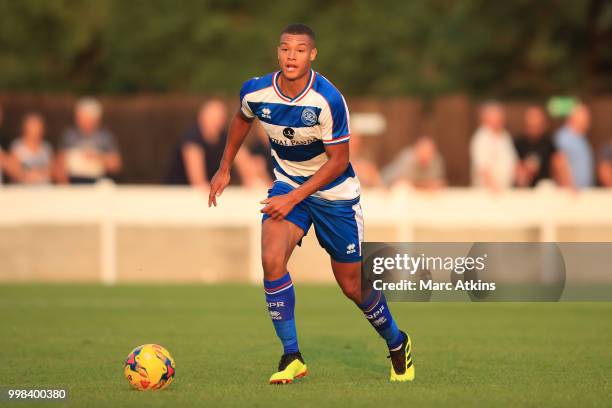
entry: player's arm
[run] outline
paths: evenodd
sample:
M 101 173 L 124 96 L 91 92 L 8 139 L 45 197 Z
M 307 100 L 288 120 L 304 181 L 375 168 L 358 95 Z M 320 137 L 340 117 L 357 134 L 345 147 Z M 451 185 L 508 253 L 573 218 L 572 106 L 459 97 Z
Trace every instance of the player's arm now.
M 305 182 L 297 188 L 286 194 L 272 197 L 260 202 L 267 205 L 260 211 L 268 214 L 272 219 L 279 220 L 283 219 L 293 208 L 296 205 L 312 194 L 318 191 L 341 175 L 346 169 L 349 163 L 349 143 L 339 143 L 341 144 L 325 145 L 325 151 L 328 159 L 324 165 L 318 170 Z
M 209 194 L 208 206 L 217 205 L 216 198 L 220 196 L 229 183 L 230 179 L 230 171 L 235 158 L 242 144 L 252 125 L 252 120 L 246 118 L 242 112 L 238 111 L 234 116 L 231 122 L 227 140 L 222 159 L 219 168 L 211 180 L 211 186 Z
M 349 164 L 349 142 L 330 145 L 325 145 L 325 150 L 328 160 L 319 170 L 315 172 L 311 178 L 290 193 L 300 202 L 306 198 L 319 190 L 340 176 L 347 168 Z

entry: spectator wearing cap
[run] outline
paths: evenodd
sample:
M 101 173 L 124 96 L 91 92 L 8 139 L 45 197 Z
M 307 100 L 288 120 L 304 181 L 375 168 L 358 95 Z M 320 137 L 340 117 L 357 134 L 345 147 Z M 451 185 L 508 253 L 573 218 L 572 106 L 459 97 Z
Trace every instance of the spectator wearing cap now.
M 572 111 L 568 117 L 564 126 L 557 131 L 554 140 L 556 146 L 567 158 L 570 170 L 573 185 L 577 188 L 586 188 L 594 186 L 594 160 L 591 146 L 586 135 L 590 127 L 591 121 L 591 116 L 587 106 L 579 103 Z

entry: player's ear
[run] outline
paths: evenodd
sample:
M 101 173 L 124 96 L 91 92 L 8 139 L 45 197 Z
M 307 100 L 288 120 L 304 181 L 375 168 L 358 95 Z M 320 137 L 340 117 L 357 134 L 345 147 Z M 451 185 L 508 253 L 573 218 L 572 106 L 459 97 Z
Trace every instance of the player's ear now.
M 317 55 L 317 48 L 312 48 L 310 52 L 310 60 L 311 62 L 315 60 Z

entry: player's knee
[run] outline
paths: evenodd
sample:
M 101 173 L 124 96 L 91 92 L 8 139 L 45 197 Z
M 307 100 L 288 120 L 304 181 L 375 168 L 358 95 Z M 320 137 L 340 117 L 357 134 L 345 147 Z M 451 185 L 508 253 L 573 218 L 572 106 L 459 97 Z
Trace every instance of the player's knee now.
M 282 256 L 271 251 L 265 251 L 262 255 L 262 264 L 264 272 L 264 276 L 266 280 L 274 280 L 278 279 L 286 274 L 286 265 L 284 260 Z

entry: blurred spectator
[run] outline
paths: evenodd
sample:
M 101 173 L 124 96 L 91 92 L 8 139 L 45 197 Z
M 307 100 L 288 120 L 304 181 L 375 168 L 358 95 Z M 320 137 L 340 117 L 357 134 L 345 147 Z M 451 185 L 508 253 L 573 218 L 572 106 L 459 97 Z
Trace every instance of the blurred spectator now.
M 1 146 L 0 147 L 0 185 L 2 185 L 3 181 L 2 175 L 4 166 L 5 166 L 6 156 Z
M 480 126 L 472 137 L 470 148 L 472 185 L 477 186 L 483 186 L 496 191 L 513 186 L 516 177 L 517 156 L 511 136 L 505 128 L 505 114 L 501 105 L 497 103 L 487 103 L 480 109 Z
M 403 182 L 409 183 L 418 189 L 433 189 L 442 187 L 446 184 L 445 177 L 445 168 L 443 158 L 439 153 L 435 142 L 429 136 L 422 136 L 416 141 L 412 147 L 407 147 L 400 151 L 394 160 L 383 169 L 382 174 L 384 180 L 387 185 L 392 185 Z
M 594 185 L 594 161 L 591 146 L 586 138 L 586 134 L 590 126 L 591 116 L 588 108 L 581 104 L 576 106 L 568 117 L 564 126 L 556 132 L 554 141 L 557 148 L 567 157 L 571 174 L 573 185 L 578 188 L 586 188 Z
M 571 181 L 568 164 L 563 154 L 558 151 L 553 142 L 551 136 L 548 132 L 548 119 L 543 109 L 536 106 L 531 106 L 526 111 L 524 117 L 524 133 L 515 140 L 515 145 L 519 158 L 517 177 L 517 185 L 523 187 L 535 187 L 541 180 L 554 178 L 560 185 L 568 185 Z
M 350 140 L 350 160 L 355 172 L 358 177 L 362 187 L 376 187 L 382 185 L 382 180 L 377 166 L 373 161 L 363 155 L 361 134 L 353 130 Z
M 3 180 L 2 174 L 5 163 L 6 157 L 3 150 L 3 134 L 1 133 L 2 129 L 3 115 L 2 105 L 0 105 L 0 185 L 2 184 Z
M 599 180 L 602 186 L 607 187 L 612 187 L 612 141 L 610 141 L 606 144 L 605 144 L 600 153 L 599 158 L 598 168 Z
M 42 116 L 36 113 L 27 113 L 22 120 L 22 129 L 21 136 L 11 144 L 10 153 L 5 170 L 12 180 L 19 183 L 28 184 L 46 184 L 51 182 L 51 168 L 53 156 L 52 146 L 44 140 L 45 126 L 44 120 Z
M 102 116 L 102 105 L 94 98 L 81 98 L 75 106 L 75 119 L 76 127 L 69 129 L 63 134 L 58 157 L 57 174 L 58 181 L 62 183 L 68 182 L 72 184 L 93 183 L 102 178 L 107 177 L 116 178 L 122 167 L 122 161 L 113 135 L 107 130 L 100 127 Z
M 256 124 L 253 128 L 254 141 L 247 146 L 245 151 L 250 159 L 251 165 L 247 167 L 253 168 L 249 172 L 252 176 L 247 179 L 244 183 L 247 187 L 255 187 L 259 185 L 266 187 L 271 186 L 275 177 L 274 174 L 274 167 L 271 159 L 270 144 L 267 134 Z
M 8 146 L 6 136 L 3 131 L 2 125 L 3 125 L 4 114 L 2 105 L 0 103 L 0 150 L 4 148 L 5 150 Z
M 200 109 L 198 114 L 197 123 L 185 133 L 184 133 L 174 151 L 169 171 L 166 177 L 166 184 L 190 185 L 207 188 L 221 161 L 227 137 L 227 108 L 222 101 L 214 99 L 204 104 Z M 243 184 L 250 186 L 257 184 L 253 161 L 246 149 L 241 149 L 236 156 L 235 165 Z

